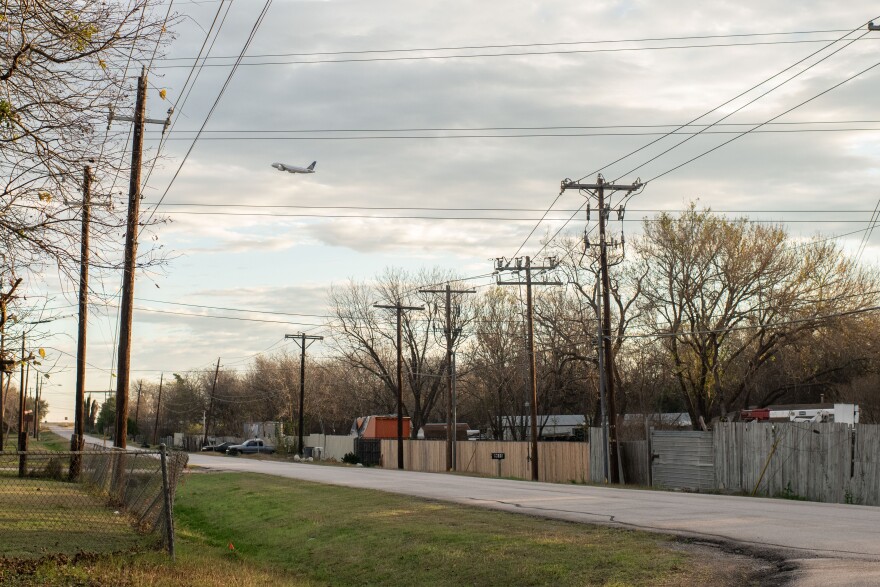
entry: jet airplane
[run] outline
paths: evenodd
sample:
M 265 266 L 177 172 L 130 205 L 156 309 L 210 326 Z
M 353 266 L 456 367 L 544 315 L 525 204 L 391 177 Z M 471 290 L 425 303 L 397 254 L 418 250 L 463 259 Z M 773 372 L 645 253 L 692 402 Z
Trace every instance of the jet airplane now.
M 284 171 L 295 174 L 299 173 L 306 174 L 315 172 L 316 161 L 313 161 L 309 166 L 305 167 L 296 166 L 282 163 L 274 163 L 270 166 L 279 170 Z

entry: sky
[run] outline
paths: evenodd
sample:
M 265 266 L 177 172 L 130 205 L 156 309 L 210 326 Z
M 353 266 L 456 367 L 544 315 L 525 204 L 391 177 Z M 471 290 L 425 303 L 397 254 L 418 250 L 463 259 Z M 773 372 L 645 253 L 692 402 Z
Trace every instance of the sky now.
M 878 205 L 880 169 L 880 66 L 834 87 L 880 61 L 880 31 L 808 56 L 858 27 L 848 40 L 867 32 L 865 22 L 880 16 L 875 2 L 792 2 L 502 1 L 274 0 L 239 66 L 206 124 L 206 118 L 265 4 L 264 0 L 175 1 L 171 9 L 181 15 L 164 59 L 155 61 L 149 73 L 148 116 L 161 119 L 171 102 L 176 104 L 173 125 L 143 192 L 143 214 L 171 220 L 140 233 L 170 257 L 163 270 L 137 276 L 131 378 L 158 381 L 160 374 L 212 368 L 219 356 L 222 370 L 244 369 L 255 353 L 298 349 L 283 337 L 303 331 L 326 336 L 327 294 L 331 286 L 371 279 L 390 266 L 414 270 L 439 267 L 466 277 L 490 274 L 494 257 L 538 254 L 546 235 L 583 232 L 583 213 L 566 223 L 583 201 L 573 190 L 557 198 L 563 178 L 594 180 L 597 172 L 622 183 L 649 182 L 628 204 L 623 229 L 629 237 L 640 233 L 640 220 L 660 210 L 679 211 L 691 202 L 733 215 L 785 223 L 793 238 L 843 235 L 838 242 L 855 254 Z M 51 420 L 73 419 L 76 319 L 53 322 L 47 349 L 55 371 L 45 390 Z M 89 318 L 87 390 L 115 389 L 116 308 L 96 305 Z M 700 124 L 725 123 L 652 160 L 687 137 L 662 135 L 705 114 Z M 214 16 L 229 10 L 203 68 L 192 67 Z M 317 160 L 315 175 L 290 175 L 269 167 L 275 161 L 304 166 Z M 880 251 L 880 233 L 872 234 L 860 261 L 875 265 Z M 59 306 L 76 302 L 76 287 L 66 286 L 49 292 Z M 150 157 L 157 155 L 162 134 L 151 126 L 144 141 Z M 687 164 L 691 159 L 774 117 L 773 122 Z M 729 101 L 805 58 L 804 62 L 757 89 Z M 110 277 L 100 287 L 113 292 L 120 284 Z M 329 353 L 329 345 L 317 343 L 308 352 Z M 621 161 L 613 162 L 657 139 L 662 140 Z M 493 280 L 483 276 L 469 282 L 480 288 Z M 196 78 L 187 96 L 183 85 L 191 73 Z

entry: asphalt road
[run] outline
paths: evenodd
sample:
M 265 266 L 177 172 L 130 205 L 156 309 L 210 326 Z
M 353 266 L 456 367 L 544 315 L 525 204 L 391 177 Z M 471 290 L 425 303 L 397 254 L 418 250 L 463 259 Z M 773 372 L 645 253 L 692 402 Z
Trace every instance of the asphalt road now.
M 789 576 L 793 584 L 803 586 L 880 585 L 880 508 L 876 507 L 672 492 L 605 488 L 354 467 L 336 467 L 262 460 L 211 454 L 191 454 L 189 464 L 214 470 L 254 472 L 321 483 L 378 490 L 577 522 L 596 523 L 626 528 L 647 530 L 737 544 L 751 549 L 781 555 L 800 568 Z M 57 433 L 69 437 L 70 429 L 52 428 Z

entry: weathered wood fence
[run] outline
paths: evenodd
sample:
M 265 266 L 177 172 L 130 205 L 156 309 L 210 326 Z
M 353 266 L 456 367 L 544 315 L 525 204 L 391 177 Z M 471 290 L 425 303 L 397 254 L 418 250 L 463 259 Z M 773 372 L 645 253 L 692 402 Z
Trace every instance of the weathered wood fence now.
M 530 443 L 511 441 L 457 441 L 456 471 L 486 475 L 522 479 L 531 479 Z M 539 481 L 552 482 L 587 482 L 590 477 L 590 465 L 589 444 L 582 442 L 540 442 L 538 448 Z M 446 441 L 418 440 L 404 440 L 404 469 L 413 471 L 442 472 L 446 470 Z M 382 467 L 387 468 L 397 468 L 397 440 L 382 440 Z M 492 459 L 492 453 L 504 453 L 504 459 Z
M 621 451 L 619 469 L 622 478 L 626 484 L 649 486 L 651 484 L 650 469 L 651 465 L 647 441 L 620 441 L 620 447 Z M 594 427 L 590 429 L 590 481 L 598 483 L 604 482 L 605 478 L 604 469 L 604 457 L 602 428 Z
M 805 499 L 824 502 L 880 505 L 880 425 L 858 425 L 854 427 L 840 423 L 734 423 L 716 423 L 710 432 L 652 430 L 650 442 L 621 442 L 621 467 L 626 484 L 647 484 L 664 487 L 740 493 Z M 590 481 L 604 481 L 601 428 L 590 428 Z M 653 474 L 649 482 L 647 476 L 648 467 Z
M 720 423 L 714 427 L 714 454 L 717 489 L 769 496 L 800 497 L 815 501 L 872 505 L 880 505 L 880 425 L 858 425 L 854 427 L 839 423 Z

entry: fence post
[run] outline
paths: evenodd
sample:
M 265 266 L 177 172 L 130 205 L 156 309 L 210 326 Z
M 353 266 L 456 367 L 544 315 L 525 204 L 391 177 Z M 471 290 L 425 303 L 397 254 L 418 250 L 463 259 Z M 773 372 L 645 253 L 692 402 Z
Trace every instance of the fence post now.
M 171 495 L 170 494 L 167 467 L 167 451 L 164 443 L 159 446 L 160 450 L 162 478 L 164 501 L 164 508 L 166 532 L 166 537 L 168 545 L 168 552 L 173 561 L 175 557 L 174 536 Z

